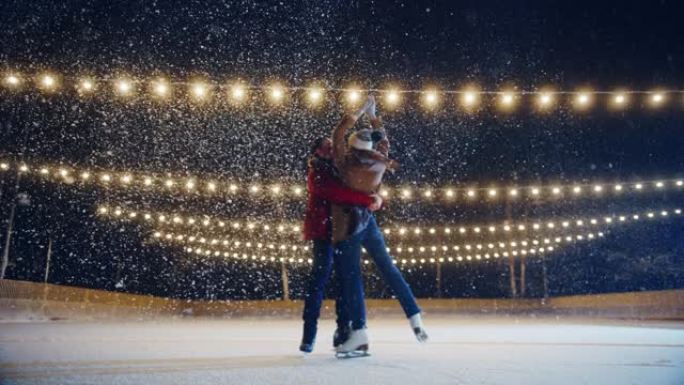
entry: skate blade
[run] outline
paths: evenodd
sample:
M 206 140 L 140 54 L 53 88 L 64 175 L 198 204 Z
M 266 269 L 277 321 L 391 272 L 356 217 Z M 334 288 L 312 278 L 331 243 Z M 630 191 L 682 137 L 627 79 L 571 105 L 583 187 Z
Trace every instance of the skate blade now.
M 427 343 L 429 338 L 427 334 L 422 330 L 419 328 L 414 328 L 414 333 L 418 342 L 422 344 Z
M 336 357 L 340 359 L 357 358 L 362 357 L 366 357 L 370 356 L 370 353 L 368 353 L 368 345 L 366 344 L 364 345 L 358 346 L 357 349 L 347 352 L 336 352 Z
M 356 351 L 344 352 L 337 352 L 334 356 L 338 359 L 347 359 L 356 358 L 369 357 L 370 355 L 369 351 L 363 350 L 354 350 Z

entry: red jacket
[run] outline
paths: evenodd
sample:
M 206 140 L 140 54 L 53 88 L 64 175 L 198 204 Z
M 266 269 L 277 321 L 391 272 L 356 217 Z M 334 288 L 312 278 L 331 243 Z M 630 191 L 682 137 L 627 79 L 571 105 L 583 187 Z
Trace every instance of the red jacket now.
M 303 230 L 304 240 L 329 239 L 331 230 L 330 203 L 345 205 L 368 206 L 372 204 L 373 200 L 370 196 L 346 187 L 335 177 L 332 162 L 320 159 L 316 159 L 309 163 L 307 181 L 308 199 Z

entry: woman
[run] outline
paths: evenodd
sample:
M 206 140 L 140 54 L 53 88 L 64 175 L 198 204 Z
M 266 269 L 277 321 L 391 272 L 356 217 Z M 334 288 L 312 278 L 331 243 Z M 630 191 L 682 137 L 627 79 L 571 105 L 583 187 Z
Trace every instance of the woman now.
M 347 207 L 340 205 L 333 205 L 332 210 L 334 253 L 346 263 L 340 264 L 338 272 L 342 279 L 343 295 L 352 329 L 348 340 L 336 347 L 338 353 L 345 354 L 356 351 L 364 351 L 368 349 L 368 337 L 365 331 L 365 309 L 360 261 L 360 249 L 362 245 L 374 261 L 379 272 L 398 298 L 416 338 L 421 342 L 427 341 L 428 337 L 422 323 L 421 311 L 410 288 L 388 254 L 383 235 L 372 213 L 357 207 Z M 375 115 L 375 99 L 370 95 L 365 105 L 355 113 L 344 117 L 332 133 L 332 150 L 333 160 L 343 182 L 351 188 L 371 195 L 378 190 L 386 170 L 393 171 L 397 166 L 396 162 L 388 158 L 389 144 L 380 120 Z M 364 113 L 368 114 L 376 131 L 360 130 L 354 133 L 345 141 L 346 133 Z M 374 139 L 378 140 L 377 149 L 373 149 Z
M 331 241 L 331 228 L 330 207 L 331 203 L 367 207 L 372 210 L 377 210 L 380 206 L 382 201 L 379 196 L 361 193 L 346 187 L 340 182 L 336 175 L 336 171 L 332 163 L 332 143 L 330 139 L 324 137 L 316 140 L 312 146 L 308 167 L 307 183 L 308 199 L 304 225 L 304 239 L 313 243 L 313 266 L 306 293 L 303 317 L 304 323 L 302 340 L 300 346 L 300 351 L 310 353 L 313 349 L 317 332 L 317 324 L 326 284 L 330 275 L 333 259 L 333 249 Z M 334 343 L 336 347 L 340 338 L 343 342 L 347 337 L 349 326 L 349 319 L 345 314 L 346 307 L 339 296 L 336 303 L 338 329 Z

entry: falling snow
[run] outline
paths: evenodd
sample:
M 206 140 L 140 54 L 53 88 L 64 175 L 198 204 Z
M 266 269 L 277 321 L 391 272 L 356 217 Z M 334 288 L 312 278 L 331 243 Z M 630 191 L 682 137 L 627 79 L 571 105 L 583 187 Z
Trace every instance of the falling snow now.
M 385 178 L 387 186 L 475 188 L 564 185 L 665 180 L 671 182 L 684 175 L 681 95 L 670 93 L 658 109 L 635 97 L 624 110 L 611 108 L 604 94 L 586 109 L 577 109 L 567 97 L 542 114 L 522 92 L 548 85 L 558 91 L 678 88 L 683 82 L 684 45 L 676 3 L 610 5 L 599 2 L 586 9 L 573 4 L 534 5 L 514 2 L 505 6 L 454 2 L 298 2 L 224 1 L 208 4 L 194 0 L 132 2 L 4 2 L 0 7 L 0 59 L 3 79 L 16 71 L 23 82 L 19 90 L 0 88 L 0 161 L 16 166 L 22 162 L 47 166 L 153 175 L 185 182 L 189 176 L 241 184 L 304 184 L 309 146 L 314 139 L 327 135 L 348 109 L 338 89 L 353 86 L 372 90 L 393 85 L 403 90 L 437 90 L 434 110 L 422 105 L 420 92 L 407 93 L 398 108 L 379 107 L 392 142 L 391 155 L 402 165 L 398 172 Z M 48 283 L 185 299 L 220 300 L 302 298 L 309 265 L 190 254 L 182 245 L 154 240 L 155 229 L 143 222 L 98 216 L 99 205 L 131 207 L 155 213 L 177 212 L 198 218 L 215 217 L 243 221 L 302 221 L 305 199 L 252 199 L 248 194 L 210 195 L 158 189 L 82 183 L 75 174 L 50 183 L 33 171 L 22 174 L 14 168 L 0 171 L 1 245 L 8 258 L 7 279 L 43 282 L 47 272 Z M 684 288 L 684 223 L 675 214 L 655 220 L 605 227 L 605 236 L 590 242 L 569 242 L 545 257 L 517 258 L 512 269 L 508 259 L 486 259 L 462 263 L 413 263 L 401 268 L 417 297 L 496 298 L 512 296 L 511 281 L 521 296 L 542 298 L 546 276 L 549 296 Z M 399 224 L 469 226 L 552 218 L 587 218 L 680 208 L 682 189 L 650 189 L 635 193 L 515 200 L 459 197 L 449 201 L 390 198 L 378 217 L 383 229 Z M 476 111 L 463 111 L 456 96 L 442 91 L 462 89 L 470 84 L 484 91 L 514 90 L 521 99 L 511 99 L 512 109 L 500 108 L 495 95 L 485 94 Z M 429 246 L 477 244 L 485 235 L 436 240 L 424 234 L 415 238 L 387 236 L 390 248 Z M 273 106 L 263 88 L 277 81 L 289 87 L 325 86 L 324 100 L 316 109 L 309 106 L 303 89 L 287 89 L 281 106 Z M 364 266 L 365 291 L 370 299 L 393 297 L 373 266 Z M 254 231 L 249 241 L 305 245 L 294 236 Z M 170 82 L 169 98 L 154 98 L 149 82 L 162 76 Z M 229 102 L 228 86 L 239 80 L 249 86 L 240 105 Z M 92 95 L 79 93 L 76 87 L 83 76 L 94 78 Z M 130 79 L 130 97 L 122 97 L 115 87 L 119 79 Z M 56 77 L 43 85 L 37 76 L 49 70 Z M 309 254 L 283 253 L 277 257 L 309 259 Z M 202 81 L 208 88 L 192 91 L 188 82 Z M 662 365 L 637 359 L 619 365 Z M 193 101 L 191 92 L 207 95 L 206 102 Z M 283 276 L 289 277 L 288 293 L 283 293 Z M 13 235 L 5 248 L 10 221 Z M 678 369 L 669 361 L 661 366 Z

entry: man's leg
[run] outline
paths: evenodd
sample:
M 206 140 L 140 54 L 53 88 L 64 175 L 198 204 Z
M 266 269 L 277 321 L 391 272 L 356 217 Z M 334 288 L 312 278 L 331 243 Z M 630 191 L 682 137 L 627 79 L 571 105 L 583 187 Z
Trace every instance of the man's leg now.
M 304 324 L 302 342 L 299 350 L 312 350 L 317 331 L 317 324 L 325 291 L 325 286 L 329 278 L 331 269 L 333 249 L 329 240 L 313 240 L 313 264 L 305 296 L 303 316 Z
M 333 336 L 333 347 L 336 347 L 348 339 L 348 337 L 351 330 L 350 319 L 347 303 L 343 294 L 344 287 L 344 283 L 341 275 L 345 268 L 340 266 L 341 261 L 345 258 L 338 253 L 334 253 L 333 260 L 335 275 L 335 286 L 336 290 L 335 294 L 336 321 L 337 327 Z
M 388 253 L 383 235 L 378 226 L 374 217 L 372 216 L 361 240 L 362 244 L 374 261 L 384 281 L 388 284 L 399 301 L 408 319 L 421 311 L 411 290 L 398 268 L 394 264 L 391 257 Z

